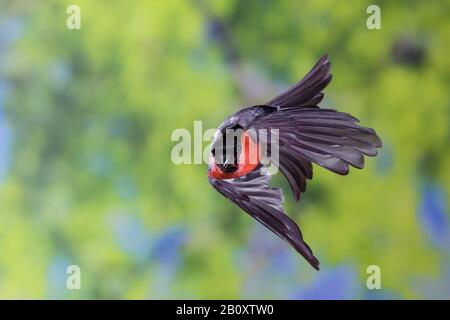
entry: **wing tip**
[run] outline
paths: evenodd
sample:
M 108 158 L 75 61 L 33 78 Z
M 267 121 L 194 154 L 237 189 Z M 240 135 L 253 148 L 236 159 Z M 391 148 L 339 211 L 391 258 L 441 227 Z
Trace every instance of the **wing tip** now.
M 314 256 L 312 256 L 312 259 L 307 261 L 311 264 L 312 267 L 318 271 L 320 271 L 320 263 L 318 259 Z
M 312 256 L 306 259 L 309 263 L 315 270 L 320 271 L 320 263 L 318 259 L 313 255 Z
M 324 53 L 319 60 L 319 63 L 329 62 L 329 57 L 328 53 Z
M 320 271 L 320 267 L 318 263 L 317 265 L 312 265 L 315 270 Z

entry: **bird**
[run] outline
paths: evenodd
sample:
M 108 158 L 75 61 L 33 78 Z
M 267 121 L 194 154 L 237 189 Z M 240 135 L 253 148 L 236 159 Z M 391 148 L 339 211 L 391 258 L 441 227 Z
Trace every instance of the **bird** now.
M 350 166 L 360 169 L 364 167 L 364 156 L 376 156 L 383 143 L 373 128 L 360 126 L 358 119 L 347 113 L 319 107 L 324 97 L 323 91 L 332 81 L 331 64 L 326 53 L 300 81 L 286 91 L 264 104 L 246 107 L 236 112 L 221 123 L 212 139 L 208 167 L 208 181 L 219 193 L 230 200 L 294 248 L 314 269 L 319 270 L 320 262 L 314 255 L 312 250 L 305 241 L 299 227 L 285 212 L 283 208 L 284 199 L 282 189 L 269 186 L 272 175 L 267 169 L 267 163 L 263 163 L 262 154 L 265 148 L 267 154 L 276 149 L 279 155 L 270 161 L 287 179 L 296 202 L 300 201 L 301 193 L 305 192 L 307 180 L 311 180 L 313 176 L 313 163 L 339 175 L 348 175 Z M 269 138 L 261 139 L 255 134 L 258 130 L 277 131 L 276 147 Z

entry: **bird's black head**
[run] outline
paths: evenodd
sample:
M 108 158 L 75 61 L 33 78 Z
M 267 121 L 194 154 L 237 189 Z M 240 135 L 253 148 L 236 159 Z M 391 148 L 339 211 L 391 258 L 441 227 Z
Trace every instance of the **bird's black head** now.
M 214 136 L 212 145 L 211 146 L 211 152 L 214 157 L 216 165 L 225 173 L 230 173 L 236 171 L 238 168 L 239 155 L 240 155 L 242 149 L 241 142 L 241 138 L 244 131 L 239 125 L 229 126 L 221 130 Z

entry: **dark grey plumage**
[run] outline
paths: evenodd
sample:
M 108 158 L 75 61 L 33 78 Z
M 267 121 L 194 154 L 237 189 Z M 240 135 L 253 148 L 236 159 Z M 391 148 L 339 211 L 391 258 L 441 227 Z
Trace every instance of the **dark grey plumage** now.
M 260 174 L 259 170 L 254 171 L 243 177 L 230 180 L 209 179 L 211 185 L 223 195 L 230 199 L 261 223 L 281 238 L 289 243 L 313 266 L 318 270 L 319 262 L 314 256 L 308 245 L 303 241 L 303 237 L 299 228 L 296 223 L 285 214 L 282 206 L 283 200 L 282 190 L 278 188 L 273 188 L 269 187 L 269 183 L 271 176 L 268 174 Z
M 373 129 L 360 126 L 356 118 L 348 114 L 329 109 L 321 109 L 317 105 L 324 97 L 322 90 L 331 82 L 330 63 L 325 54 L 301 81 L 285 92 L 263 105 L 248 107 L 237 112 L 224 121 L 220 126 L 220 130 L 237 126 L 245 130 L 252 129 L 279 129 L 279 157 L 275 164 L 289 182 L 296 201 L 300 200 L 300 194 L 306 190 L 306 181 L 313 176 L 312 162 L 338 174 L 345 175 L 349 172 L 349 165 L 360 169 L 364 168 L 364 156 L 375 156 L 378 148 L 383 145 Z M 240 178 L 226 179 L 209 178 L 210 183 L 223 195 L 228 198 L 295 248 L 314 268 L 319 269 L 319 262 L 305 242 L 299 228 L 284 212 L 282 206 L 283 198 L 281 189 L 268 187 L 270 176 L 266 174 L 260 175 L 260 165 L 258 169 Z

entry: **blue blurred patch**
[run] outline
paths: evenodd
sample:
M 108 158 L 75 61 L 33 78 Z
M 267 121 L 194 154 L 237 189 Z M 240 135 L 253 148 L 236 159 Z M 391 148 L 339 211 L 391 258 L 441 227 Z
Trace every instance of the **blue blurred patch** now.
M 60 299 L 67 296 L 69 292 L 66 286 L 67 277 L 68 277 L 67 271 L 67 267 L 72 264 L 67 257 L 60 255 L 55 255 L 52 259 L 48 268 L 47 273 L 47 279 L 48 284 L 47 288 L 47 297 L 50 299 Z
M 7 48 L 16 42 L 22 34 L 23 28 L 23 23 L 21 19 L 17 17 L 7 17 L 1 21 L 0 26 L 0 54 L 3 55 Z
M 56 61 L 49 69 L 49 75 L 52 82 L 54 86 L 58 88 L 62 88 L 68 84 L 71 81 L 72 77 L 72 70 L 71 70 L 69 65 L 66 63 L 62 61 Z
M 401 295 L 394 292 L 394 291 L 383 288 L 379 290 L 375 289 L 372 290 L 366 289 L 365 293 L 363 298 L 367 300 L 400 300 L 404 299 Z
M 292 294 L 290 298 L 304 300 L 309 299 L 336 300 L 353 299 L 361 293 L 362 288 L 365 288 L 365 283 L 359 279 L 355 270 L 349 266 L 340 266 L 327 270 L 322 270 L 317 274 L 313 283 L 304 288 L 298 289 Z
M 113 222 L 113 231 L 119 247 L 134 260 L 139 263 L 154 264 L 154 263 L 163 265 L 168 270 L 174 270 L 180 264 L 181 258 L 181 254 L 180 250 L 182 246 L 187 240 L 187 235 L 186 228 L 180 225 L 170 226 L 166 228 L 157 234 L 151 233 L 149 230 L 145 229 L 145 225 L 138 217 L 125 214 L 119 214 L 114 217 Z
M 419 209 L 419 218 L 422 226 L 425 232 L 435 246 L 445 250 L 450 251 L 450 228 L 449 217 L 446 205 L 446 197 L 444 192 L 439 185 L 427 183 L 423 186 Z
M 149 231 L 144 229 L 144 224 L 135 216 L 124 214 L 118 214 L 113 219 L 113 231 L 119 247 L 134 260 L 139 263 L 143 263 L 147 261 L 152 247 L 152 236 Z
M 115 188 L 120 197 L 125 200 L 129 200 L 134 198 L 137 196 L 138 190 L 137 186 L 134 180 L 130 177 L 125 176 L 127 177 L 120 177 L 117 182 Z
M 255 223 L 254 230 L 247 246 L 243 248 L 236 253 L 236 257 L 237 269 L 239 269 L 245 282 L 244 281 L 241 294 L 242 298 L 251 299 L 265 298 L 278 299 L 284 299 L 289 298 L 289 293 L 297 287 L 301 285 L 303 276 L 316 272 L 309 269 L 309 265 L 285 242 L 261 225 Z
M 444 257 L 444 260 L 441 266 L 441 272 L 439 277 L 425 277 L 417 278 L 413 279 L 414 292 L 418 292 L 423 294 L 427 299 L 441 299 L 450 300 L 450 257 Z
M 10 128 L 7 123 L 4 113 L 4 103 L 8 92 L 6 83 L 0 79 L 0 183 L 4 180 L 9 170 L 10 165 L 10 161 L 12 141 L 12 134 Z
M 177 225 L 178 226 L 171 226 L 162 231 L 159 235 L 154 241 L 152 251 L 152 258 L 169 267 L 176 267 L 179 263 L 181 258 L 180 251 L 181 246 L 186 242 L 187 238 L 187 233 L 185 228 L 181 226 Z
M 188 240 L 186 228 L 180 225 L 175 226 L 170 226 L 164 230 L 154 239 L 151 252 L 151 261 L 153 264 L 153 275 L 154 275 L 150 292 L 155 292 L 158 299 L 168 299 L 172 297 L 171 290 L 172 285 L 175 280 L 175 275 L 182 262 L 181 246 Z
M 107 176 L 111 171 L 113 167 L 113 163 L 111 157 L 107 155 L 103 154 L 96 154 L 89 158 L 88 164 L 90 171 L 95 174 L 99 176 Z
M 116 116 L 109 120 L 108 127 L 110 135 L 114 138 L 121 138 L 126 137 L 127 134 L 129 130 L 130 124 L 128 119 L 122 116 Z

